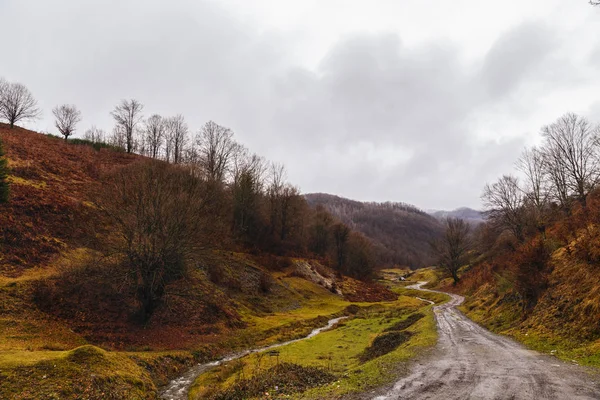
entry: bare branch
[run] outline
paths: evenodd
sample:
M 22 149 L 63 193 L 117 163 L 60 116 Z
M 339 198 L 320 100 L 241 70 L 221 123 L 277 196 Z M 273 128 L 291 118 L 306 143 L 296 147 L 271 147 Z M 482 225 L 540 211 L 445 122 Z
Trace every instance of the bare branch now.
M 25 120 L 32 120 L 38 118 L 41 113 L 37 105 L 37 101 L 33 97 L 29 90 L 23 85 L 19 83 L 7 83 L 4 81 L 0 85 L 0 118 L 6 119 L 9 123 L 11 128 L 18 122 Z
M 56 106 L 52 111 L 55 117 L 55 126 L 64 137 L 68 141 L 68 137 L 74 134 L 76 129 L 76 125 L 81 121 L 81 112 L 73 105 L 63 105 L 59 106 Z

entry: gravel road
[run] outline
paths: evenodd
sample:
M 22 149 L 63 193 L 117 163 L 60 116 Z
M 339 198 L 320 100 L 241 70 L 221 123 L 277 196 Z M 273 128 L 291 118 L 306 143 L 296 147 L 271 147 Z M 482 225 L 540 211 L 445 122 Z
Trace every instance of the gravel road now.
M 460 296 L 451 294 L 451 302 L 434 307 L 439 333 L 439 340 L 436 348 L 428 358 L 415 363 L 409 375 L 401 379 L 385 394 L 375 397 L 375 400 L 409 399 L 414 400 L 428 399 L 435 400 L 468 399 L 514 399 L 533 400 L 550 399 L 565 400 L 588 399 L 600 399 L 600 377 L 597 373 L 582 367 L 563 362 L 552 356 L 543 355 L 525 348 L 521 345 L 507 338 L 491 333 L 470 320 L 455 308 L 465 300 Z M 411 288 L 423 290 L 421 286 L 427 282 L 421 282 Z

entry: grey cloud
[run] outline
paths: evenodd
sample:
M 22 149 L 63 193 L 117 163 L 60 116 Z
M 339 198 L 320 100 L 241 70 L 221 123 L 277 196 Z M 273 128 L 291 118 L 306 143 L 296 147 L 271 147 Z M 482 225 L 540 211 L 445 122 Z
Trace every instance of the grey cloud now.
M 491 96 L 504 96 L 514 90 L 534 73 L 545 73 L 546 69 L 544 64 L 557 42 L 553 31 L 543 23 L 527 22 L 506 32 L 497 39 L 485 57 L 482 68 L 482 78 Z
M 110 131 L 112 122 L 108 113 L 121 98 L 136 97 L 146 105 L 145 113 L 184 114 L 194 131 L 209 118 L 234 129 L 239 140 L 261 155 L 287 165 L 290 179 L 304 191 L 326 191 L 358 199 L 405 201 L 427 208 L 439 207 L 478 206 L 480 191 L 485 182 L 509 170 L 525 143 L 525 136 L 506 141 L 476 138 L 488 130 L 486 122 L 528 118 L 531 112 L 530 100 L 547 92 L 546 84 L 564 64 L 556 49 L 561 48 L 560 37 L 551 33 L 545 25 L 534 22 L 512 28 L 499 37 L 484 57 L 471 64 L 464 64 L 458 44 L 442 40 L 408 47 L 397 33 L 379 34 L 356 33 L 342 38 L 332 46 L 315 69 L 306 69 L 296 62 L 295 45 L 301 33 L 263 30 L 254 22 L 239 21 L 216 1 L 136 1 L 78 2 L 65 0 L 51 3 L 9 0 L 0 3 L 0 15 L 8 15 L 0 29 L 5 36 L 18 30 L 24 20 L 33 28 L 14 38 L 14 54 L 0 56 L 0 75 L 26 83 L 35 94 L 48 115 L 36 127 L 52 129 L 49 111 L 56 103 L 76 103 L 85 114 L 81 131 L 94 123 Z

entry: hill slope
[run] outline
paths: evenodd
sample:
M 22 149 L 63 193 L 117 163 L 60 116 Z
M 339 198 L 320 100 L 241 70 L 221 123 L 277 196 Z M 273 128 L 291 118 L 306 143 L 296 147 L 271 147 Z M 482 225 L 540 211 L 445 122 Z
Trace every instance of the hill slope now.
M 383 262 L 391 265 L 395 264 L 406 265 L 415 268 L 431 265 L 433 259 L 430 253 L 429 242 L 442 234 L 443 228 L 437 219 L 411 205 L 400 203 L 368 203 L 355 201 L 332 195 L 320 193 L 315 193 L 304 195 L 309 204 L 313 206 L 321 205 L 343 222 L 362 233 L 378 246 L 381 252 Z
M 431 211 L 430 214 L 439 219 L 447 218 L 449 217 L 462 219 L 474 225 L 476 225 L 484 222 L 485 218 L 482 212 L 466 207 L 462 207 L 451 211 L 447 211 L 441 210 Z

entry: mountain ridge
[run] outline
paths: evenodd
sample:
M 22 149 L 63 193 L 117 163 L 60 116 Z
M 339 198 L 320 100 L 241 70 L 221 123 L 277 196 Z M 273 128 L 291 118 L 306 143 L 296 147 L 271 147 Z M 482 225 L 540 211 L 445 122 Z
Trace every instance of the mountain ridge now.
M 416 268 L 427 266 L 435 261 L 430 251 L 429 243 L 442 235 L 443 227 L 439 220 L 413 205 L 401 202 L 362 202 L 326 193 L 308 193 L 303 195 L 312 207 L 323 206 L 332 214 L 344 223 L 363 234 L 372 241 L 379 250 L 382 264 L 389 265 L 404 265 Z

